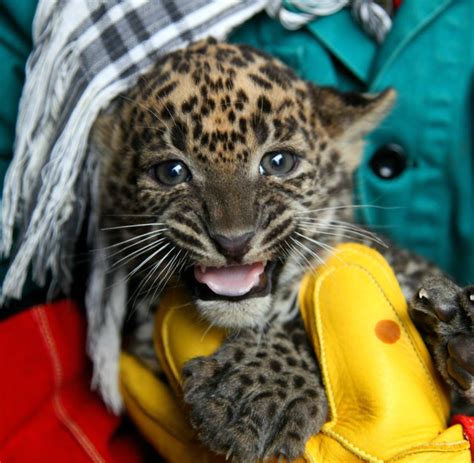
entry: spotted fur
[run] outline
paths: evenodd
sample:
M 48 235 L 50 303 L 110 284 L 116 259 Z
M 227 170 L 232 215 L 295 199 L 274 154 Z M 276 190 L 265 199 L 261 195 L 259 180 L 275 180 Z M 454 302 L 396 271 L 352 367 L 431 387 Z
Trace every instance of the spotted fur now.
M 210 323 L 230 328 L 231 335 L 216 355 L 195 360 L 186 366 L 185 399 L 191 406 L 191 419 L 205 444 L 216 452 L 233 456 L 237 461 L 248 461 L 280 454 L 292 459 L 301 454 L 308 436 L 318 431 L 326 419 L 327 405 L 315 358 L 303 334 L 295 302 L 300 278 L 310 268 L 317 266 L 334 245 L 344 239 L 379 239 L 350 223 L 351 177 L 360 160 L 364 136 L 384 117 L 395 97 L 391 89 L 378 95 L 344 94 L 303 81 L 279 61 L 250 47 L 214 43 L 210 41 L 200 42 L 164 57 L 130 92 L 118 99 L 116 107 L 97 122 L 95 141 L 104 153 L 101 171 L 101 197 L 102 227 L 107 230 L 110 266 L 125 266 L 129 273 L 131 300 L 156 300 L 166 285 L 189 284 L 189 271 L 195 264 L 215 267 L 258 262 L 272 262 L 271 291 L 263 297 L 196 299 L 196 306 Z M 177 160 L 186 165 L 191 177 L 175 186 L 163 185 L 153 175 L 155 167 L 166 160 Z M 259 167 L 266 153 L 287 152 L 297 161 L 294 168 L 284 176 L 262 175 Z M 391 259 L 399 275 L 410 266 L 410 275 L 427 272 L 432 267 L 404 252 L 392 251 Z M 252 236 L 245 249 L 238 252 L 224 252 L 216 237 L 229 237 Z M 404 280 L 409 291 L 419 284 L 411 278 Z

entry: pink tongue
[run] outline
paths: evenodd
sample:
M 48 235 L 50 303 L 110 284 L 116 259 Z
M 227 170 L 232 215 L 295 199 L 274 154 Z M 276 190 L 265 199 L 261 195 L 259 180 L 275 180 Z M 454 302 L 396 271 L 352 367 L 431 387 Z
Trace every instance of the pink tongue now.
M 204 269 L 200 266 L 194 266 L 194 275 L 197 281 L 207 285 L 214 293 L 225 296 L 240 296 L 249 292 L 252 288 L 258 284 L 260 275 L 264 272 L 264 266 L 262 262 L 258 262 L 249 265 L 222 267 L 221 268 L 211 267 Z

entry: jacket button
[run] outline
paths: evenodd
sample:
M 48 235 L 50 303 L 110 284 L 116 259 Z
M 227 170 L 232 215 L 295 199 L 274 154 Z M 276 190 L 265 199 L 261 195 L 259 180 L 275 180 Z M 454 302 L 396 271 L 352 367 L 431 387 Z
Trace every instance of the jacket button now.
M 375 174 L 380 178 L 388 180 L 396 178 L 404 171 L 407 166 L 407 157 L 403 148 L 399 144 L 390 143 L 379 148 L 373 155 L 369 165 Z

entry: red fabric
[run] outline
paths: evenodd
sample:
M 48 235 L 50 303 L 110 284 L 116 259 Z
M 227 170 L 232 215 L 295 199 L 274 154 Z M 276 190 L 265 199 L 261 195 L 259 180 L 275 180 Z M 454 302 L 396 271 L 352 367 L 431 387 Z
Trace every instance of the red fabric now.
M 0 323 L 0 463 L 7 463 L 70 463 L 95 462 L 134 463 L 142 460 L 141 445 L 128 435 L 117 435 L 120 419 L 107 412 L 98 395 L 90 390 L 91 369 L 85 355 L 85 321 L 78 307 L 72 301 L 63 301 L 52 304 L 37 306 L 14 316 Z
M 451 422 L 453 424 L 461 424 L 463 427 L 465 437 L 469 440 L 470 444 L 471 454 L 471 459 L 474 463 L 474 417 L 463 415 L 453 415 Z
M 402 0 L 393 0 L 393 5 L 395 10 L 396 10 L 401 6 L 402 2 Z

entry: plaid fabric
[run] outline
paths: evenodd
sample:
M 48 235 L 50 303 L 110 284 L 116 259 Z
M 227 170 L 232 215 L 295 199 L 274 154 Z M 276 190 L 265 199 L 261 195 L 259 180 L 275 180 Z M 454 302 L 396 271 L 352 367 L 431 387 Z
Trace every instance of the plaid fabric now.
M 2 298 L 20 298 L 31 265 L 34 281 L 45 286 L 48 273 L 52 275 L 51 295 L 61 290 L 68 295 L 72 280 L 71 270 L 75 244 L 87 212 L 92 208 L 90 235 L 91 247 L 100 247 L 101 235 L 96 225 L 98 194 L 97 172 L 99 154 L 89 150 L 88 143 L 89 132 L 99 112 L 110 105 L 112 99 L 132 85 L 138 75 L 151 67 L 158 57 L 189 43 L 208 36 L 224 38 L 231 29 L 265 7 L 265 0 L 40 0 L 33 26 L 34 47 L 27 64 L 27 78 L 21 98 L 14 157 L 6 177 L 3 196 L 1 250 L 5 256 L 12 254 L 12 260 L 2 288 Z M 120 334 L 127 298 L 126 287 L 120 281 L 120 275 L 111 275 L 113 290 L 107 290 L 106 268 L 101 255 L 94 261 L 87 299 L 89 331 L 88 349 L 94 363 L 94 383 L 101 391 L 108 405 L 115 411 L 119 411 L 121 404 L 117 386 L 117 362 L 120 345 Z

